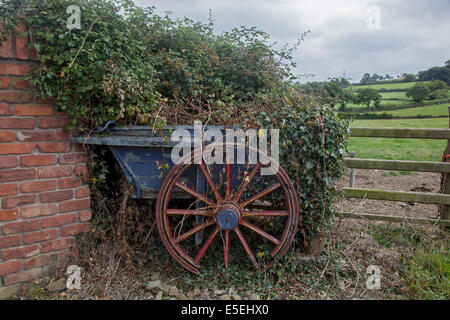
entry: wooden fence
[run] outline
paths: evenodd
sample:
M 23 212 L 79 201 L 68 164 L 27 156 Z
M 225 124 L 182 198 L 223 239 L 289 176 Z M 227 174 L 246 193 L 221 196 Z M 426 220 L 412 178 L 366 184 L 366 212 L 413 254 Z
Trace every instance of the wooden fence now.
M 442 173 L 442 193 L 408 192 L 354 188 L 342 188 L 346 197 L 351 198 L 391 201 L 432 204 L 439 205 L 439 215 L 438 219 L 418 218 L 388 215 L 361 213 L 351 213 L 347 212 L 341 213 L 345 218 L 362 219 L 396 222 L 407 221 L 411 223 L 428 224 L 434 224 L 450 226 L 450 129 L 422 129 L 400 128 L 374 128 L 352 127 L 352 137 L 406 138 L 427 139 L 443 139 L 447 140 L 447 148 L 443 157 L 443 162 L 410 161 L 392 160 L 365 159 L 353 158 L 345 158 L 344 162 L 347 168 L 354 169 L 370 169 L 404 171 L 435 172 Z

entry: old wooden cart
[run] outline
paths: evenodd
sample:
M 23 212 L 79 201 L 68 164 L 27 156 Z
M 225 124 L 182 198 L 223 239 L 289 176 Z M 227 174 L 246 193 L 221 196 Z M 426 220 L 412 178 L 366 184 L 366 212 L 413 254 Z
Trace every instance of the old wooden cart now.
M 293 239 L 297 228 L 299 214 L 296 192 L 287 174 L 280 166 L 275 175 L 269 177 L 260 175 L 260 170 L 267 162 L 259 156 L 256 164 L 250 164 L 247 156 L 245 164 L 206 164 L 198 159 L 199 155 L 194 152 L 185 155 L 181 164 L 174 165 L 171 159 L 171 152 L 177 142 L 171 141 L 171 132 L 175 129 L 183 128 L 192 132 L 193 126 L 169 126 L 155 134 L 150 127 L 135 126 L 120 128 L 115 127 L 106 129 L 102 134 L 75 138 L 76 143 L 108 146 L 123 170 L 129 183 L 134 186 L 133 195 L 136 198 L 156 199 L 156 218 L 158 230 L 165 247 L 178 262 L 191 272 L 198 274 L 201 260 L 214 242 L 215 254 L 220 250 L 227 268 L 229 263 L 230 242 L 240 244 L 237 248 L 245 251 L 254 267 L 269 266 L 274 259 L 285 254 Z M 223 147 L 238 148 L 237 144 L 228 145 L 224 143 Z M 224 131 L 224 127 L 213 127 Z

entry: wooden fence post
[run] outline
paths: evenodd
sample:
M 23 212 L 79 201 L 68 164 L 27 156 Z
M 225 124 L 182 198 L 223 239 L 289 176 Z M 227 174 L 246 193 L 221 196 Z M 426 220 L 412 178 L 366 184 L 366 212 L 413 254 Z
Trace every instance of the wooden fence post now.
M 350 171 L 350 188 L 354 188 L 354 179 L 355 177 L 354 172 L 354 168 L 351 168 Z M 356 154 L 353 150 L 350 154 L 350 156 L 351 158 L 355 158 Z
M 445 194 L 450 194 L 450 173 L 443 173 L 442 175 L 441 188 L 441 192 Z M 441 205 L 440 208 L 440 216 L 441 220 L 450 220 L 450 206 L 446 205 Z M 443 159 L 444 162 L 449 162 L 450 150 L 450 139 L 447 140 L 447 145 Z M 450 106 L 448 107 L 449 113 L 449 129 L 450 127 Z

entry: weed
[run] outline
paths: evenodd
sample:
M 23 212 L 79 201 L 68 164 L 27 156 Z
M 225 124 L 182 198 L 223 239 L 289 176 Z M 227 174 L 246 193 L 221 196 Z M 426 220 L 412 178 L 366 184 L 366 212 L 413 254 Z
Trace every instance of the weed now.
M 450 297 L 450 252 L 448 248 L 440 247 L 435 248 L 430 245 L 426 245 L 417 248 L 413 257 L 405 263 L 405 270 L 404 277 L 406 284 L 406 289 L 407 293 L 411 299 L 443 299 L 448 300 Z
M 386 172 L 382 173 L 382 176 L 394 176 L 411 175 L 417 175 L 417 173 L 416 172 L 406 171 L 388 171 L 390 172 Z

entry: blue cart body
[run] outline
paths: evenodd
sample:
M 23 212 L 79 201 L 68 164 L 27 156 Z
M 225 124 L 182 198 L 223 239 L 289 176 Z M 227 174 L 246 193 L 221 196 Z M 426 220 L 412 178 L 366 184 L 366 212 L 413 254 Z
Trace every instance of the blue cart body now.
M 171 134 L 173 130 L 180 128 L 188 130 L 193 137 L 193 126 L 168 126 L 155 133 L 152 129 L 147 126 L 134 126 L 121 128 L 115 127 L 108 129 L 100 136 L 92 135 L 88 137 L 79 137 L 75 138 L 75 142 L 81 144 L 88 144 L 108 146 L 121 167 L 125 175 L 128 182 L 133 184 L 135 188 L 134 192 L 132 196 L 136 198 L 146 198 L 153 199 L 157 197 L 160 187 L 168 168 L 172 168 L 174 164 L 171 159 L 172 148 L 179 142 L 171 142 Z M 196 186 L 198 191 L 206 189 L 206 181 L 198 166 L 191 166 L 186 171 L 183 176 L 187 184 Z M 232 165 L 231 170 L 234 177 L 231 181 L 232 185 L 241 182 L 237 173 L 239 169 L 239 165 Z M 174 190 L 173 198 L 190 198 L 190 195 L 180 190 Z M 211 126 L 207 128 L 219 129 L 225 133 L 225 127 Z

